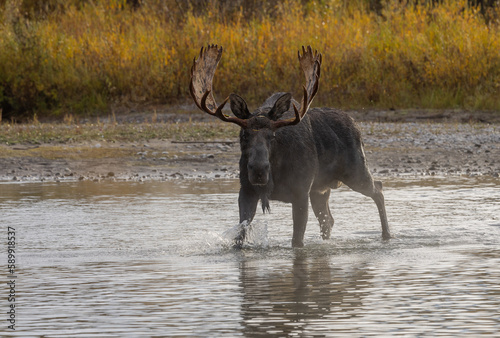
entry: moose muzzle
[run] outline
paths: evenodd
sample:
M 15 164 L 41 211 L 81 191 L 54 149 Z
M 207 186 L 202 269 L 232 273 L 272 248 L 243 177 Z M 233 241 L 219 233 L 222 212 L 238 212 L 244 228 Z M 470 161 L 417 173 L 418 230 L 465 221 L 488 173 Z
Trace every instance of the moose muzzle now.
M 269 162 L 264 162 L 262 163 L 249 163 L 248 166 L 248 178 L 251 184 L 254 185 L 265 185 L 269 182 L 270 172 L 270 166 Z

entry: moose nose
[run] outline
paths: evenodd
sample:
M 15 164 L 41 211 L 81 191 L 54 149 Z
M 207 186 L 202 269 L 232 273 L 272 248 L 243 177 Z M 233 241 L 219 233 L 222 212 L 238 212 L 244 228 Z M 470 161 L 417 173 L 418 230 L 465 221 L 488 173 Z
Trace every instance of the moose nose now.
M 269 170 L 270 166 L 269 163 L 264 163 L 259 165 L 253 164 L 249 164 L 248 167 L 249 180 L 251 184 L 256 185 L 264 185 L 268 183 L 269 177 Z

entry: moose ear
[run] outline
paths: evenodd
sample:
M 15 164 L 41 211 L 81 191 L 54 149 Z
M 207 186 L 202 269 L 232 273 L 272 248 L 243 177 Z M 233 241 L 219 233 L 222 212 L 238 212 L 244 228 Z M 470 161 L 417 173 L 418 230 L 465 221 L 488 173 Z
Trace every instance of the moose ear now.
M 235 94 L 230 94 L 229 99 L 230 97 L 230 105 L 232 113 L 237 117 L 241 119 L 246 119 L 250 118 L 251 115 L 247 107 L 247 105 L 244 99 L 239 96 Z
M 290 109 L 291 102 L 292 96 L 290 93 L 285 93 L 278 98 L 275 103 L 271 110 L 269 111 L 268 115 L 271 120 L 275 121 L 279 119 L 282 115 Z

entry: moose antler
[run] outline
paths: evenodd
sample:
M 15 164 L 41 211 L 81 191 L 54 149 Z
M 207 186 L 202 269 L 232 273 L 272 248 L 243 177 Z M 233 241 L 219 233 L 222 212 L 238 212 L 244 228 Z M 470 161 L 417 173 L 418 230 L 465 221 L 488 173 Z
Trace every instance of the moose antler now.
M 312 101 L 318 90 L 319 86 L 320 69 L 322 60 L 322 55 L 316 51 L 313 52 L 311 46 L 307 46 L 307 49 L 302 45 L 302 55 L 298 51 L 298 59 L 306 78 L 306 85 L 303 86 L 303 97 L 300 112 L 293 103 L 293 106 L 295 114 L 295 118 L 284 120 L 279 120 L 272 123 L 273 128 L 275 129 L 286 126 L 298 124 L 304 116 L 308 110 Z
M 248 123 L 246 120 L 235 117 L 226 116 L 221 111 L 229 99 L 229 97 L 225 99 L 223 103 L 218 107 L 212 93 L 212 83 L 216 68 L 220 60 L 223 50 L 221 46 L 219 49 L 217 45 L 209 45 L 206 48 L 202 47 L 198 59 L 194 59 L 191 71 L 190 92 L 197 106 L 203 111 L 209 114 L 217 117 L 223 121 L 237 124 L 245 129 Z
M 212 83 L 216 68 L 221 58 L 223 48 L 216 45 L 209 45 L 206 48 L 202 47 L 198 59 L 194 59 L 191 71 L 190 92 L 196 104 L 201 110 L 226 122 L 232 122 L 244 128 L 248 127 L 248 120 L 235 117 L 228 116 L 222 113 L 222 109 L 228 101 L 229 97 L 225 99 L 221 105 L 217 106 L 216 102 L 212 93 Z M 302 69 L 306 78 L 306 83 L 303 87 L 303 95 L 300 112 L 293 103 L 295 118 L 283 120 L 272 121 L 271 127 L 275 130 L 282 127 L 299 123 L 306 113 L 313 99 L 317 92 L 319 86 L 320 68 L 322 60 L 321 54 L 316 51 L 313 52 L 310 46 L 306 48 L 302 45 L 302 55 L 298 51 L 298 58 Z

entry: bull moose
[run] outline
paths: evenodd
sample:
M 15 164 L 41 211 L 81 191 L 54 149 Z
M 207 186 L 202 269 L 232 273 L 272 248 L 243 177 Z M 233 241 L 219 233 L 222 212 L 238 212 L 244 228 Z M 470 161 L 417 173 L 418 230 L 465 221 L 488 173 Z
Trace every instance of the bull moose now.
M 322 239 L 329 239 L 334 221 L 329 208 L 329 198 L 331 190 L 337 188 L 342 182 L 353 190 L 372 198 L 377 205 L 381 222 L 383 240 L 391 237 L 386 214 L 381 182 L 373 180 L 366 163 L 360 131 L 352 118 L 342 111 L 330 108 L 309 108 L 318 89 L 322 56 L 309 46 L 298 52 L 298 58 L 306 79 L 301 103 L 296 102 L 290 93 L 276 93 L 269 97 L 260 108 L 251 113 L 244 99 L 235 94 L 230 94 L 221 105 L 217 105 L 213 95 L 212 81 L 223 50 L 214 44 L 201 49 L 198 59 L 194 60 L 191 70 L 190 93 L 199 109 L 224 121 L 234 123 L 241 127 L 240 136 L 241 157 L 239 162 L 240 176 L 239 206 L 240 224 L 244 222 L 248 224 L 253 220 L 260 199 L 263 211 L 269 211 L 269 200 L 278 200 L 292 204 L 293 224 L 292 247 L 302 247 L 308 216 L 308 205 L 310 199 L 313 210 L 319 222 Z M 246 227 L 241 226 L 235 241 L 235 247 L 241 247 L 245 238 Z M 229 100 L 233 117 L 223 113 L 223 108 Z

